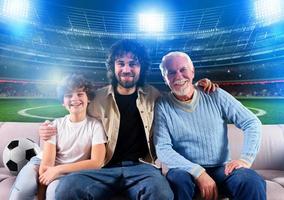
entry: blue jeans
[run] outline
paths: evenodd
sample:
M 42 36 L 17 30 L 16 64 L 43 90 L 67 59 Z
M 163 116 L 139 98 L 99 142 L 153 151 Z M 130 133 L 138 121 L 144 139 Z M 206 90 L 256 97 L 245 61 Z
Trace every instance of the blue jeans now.
M 36 197 L 38 190 L 38 173 L 41 160 L 38 157 L 34 156 L 21 170 L 17 176 L 16 180 L 14 184 L 11 189 L 9 199 L 12 200 L 32 200 L 36 199 Z M 49 184 L 47 188 L 46 195 L 46 200 L 54 200 L 55 189 L 59 183 L 59 179 L 56 179 Z
M 235 200 L 266 200 L 266 183 L 254 170 L 245 168 L 235 169 L 230 175 L 226 176 L 224 173 L 225 169 L 223 165 L 222 167 L 218 167 L 206 168 L 206 171 L 211 178 L 216 182 L 218 189 L 219 194 L 225 195 L 225 196 Z M 197 192 L 199 190 L 197 186 L 194 178 L 187 172 L 183 170 L 177 169 L 171 169 L 166 176 L 175 195 L 175 200 L 191 200 Z
M 40 163 L 40 159 L 36 157 L 33 157 L 21 170 L 17 176 L 16 180 L 10 191 L 10 195 L 9 199 L 12 200 L 18 200 L 22 199 L 27 200 L 33 200 L 35 197 L 37 193 L 38 181 L 38 172 Z
M 149 200 L 173 200 L 173 194 L 167 181 L 160 171 L 153 166 L 152 165 L 138 162 L 125 161 L 120 164 L 96 170 L 86 170 L 70 174 L 62 178 L 56 190 L 56 199 L 65 200 L 79 199 L 82 200 L 88 199 L 101 200 L 106 200 L 118 193 L 124 192 L 130 199 Z

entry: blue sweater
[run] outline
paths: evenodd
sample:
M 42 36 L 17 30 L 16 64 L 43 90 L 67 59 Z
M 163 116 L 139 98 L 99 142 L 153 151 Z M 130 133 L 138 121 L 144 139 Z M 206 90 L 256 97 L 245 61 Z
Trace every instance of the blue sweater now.
M 201 174 L 205 167 L 211 167 L 222 166 L 230 160 L 227 132 L 227 122 L 233 123 L 244 132 L 244 141 L 240 159 L 242 159 L 250 163 L 254 161 L 260 145 L 261 139 L 261 124 L 257 117 L 232 96 L 223 90 L 219 88 L 214 92 L 208 94 L 195 87 L 194 95 L 191 102 L 187 103 L 179 101 L 170 93 L 159 99 L 156 105 L 155 112 L 154 135 L 154 142 L 158 159 L 169 168 L 179 168 L 187 171 L 196 178 Z

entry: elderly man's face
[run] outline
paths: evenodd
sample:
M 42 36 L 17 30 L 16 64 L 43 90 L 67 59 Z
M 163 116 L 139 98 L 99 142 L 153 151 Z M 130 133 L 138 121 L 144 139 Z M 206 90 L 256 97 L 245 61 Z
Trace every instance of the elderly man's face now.
M 169 86 L 173 93 L 177 96 L 186 96 L 190 95 L 193 88 L 192 82 L 194 77 L 194 68 L 192 63 L 188 61 L 187 57 L 181 56 L 176 55 L 174 56 L 169 56 L 165 62 L 166 69 L 165 73 L 165 77 L 166 82 Z

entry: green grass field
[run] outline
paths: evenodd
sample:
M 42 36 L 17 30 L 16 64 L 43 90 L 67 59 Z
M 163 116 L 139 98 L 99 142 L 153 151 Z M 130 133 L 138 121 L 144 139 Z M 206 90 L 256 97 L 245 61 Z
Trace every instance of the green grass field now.
M 58 101 L 49 99 L 45 100 L 46 99 L 0 99 L 0 121 L 3 122 L 42 122 L 48 119 L 64 116 L 67 112 Z M 263 124 L 284 124 L 284 99 L 248 99 L 244 98 L 239 100 L 253 112 L 258 115 Z
M 240 99 L 240 100 L 243 104 L 244 105 L 249 108 L 255 108 L 260 109 L 266 112 L 266 113 L 258 117 L 264 125 L 265 124 L 284 124 L 284 99 Z M 254 109 L 251 109 L 256 115 L 257 113 Z
M 5 122 L 9 121 L 10 122 L 42 122 L 46 120 L 47 119 L 59 117 L 64 116 L 67 112 L 63 106 L 57 100 L 47 99 L 0 99 L 0 121 Z M 25 113 L 33 116 L 24 116 L 18 113 L 19 112 L 24 110 L 25 109 L 29 109 L 24 112 Z

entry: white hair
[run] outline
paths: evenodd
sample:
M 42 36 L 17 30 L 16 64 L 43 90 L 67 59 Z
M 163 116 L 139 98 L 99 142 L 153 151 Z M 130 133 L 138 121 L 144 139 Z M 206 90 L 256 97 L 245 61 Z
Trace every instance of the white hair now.
M 165 66 L 166 61 L 172 57 L 181 56 L 181 57 L 185 57 L 188 61 L 188 62 L 192 64 L 192 61 L 188 54 L 185 53 L 180 51 L 173 51 L 175 52 L 171 52 L 167 54 L 164 56 L 163 57 L 161 62 L 159 66 L 160 70 L 161 70 L 162 76 L 165 76 L 166 68 L 166 64 Z

